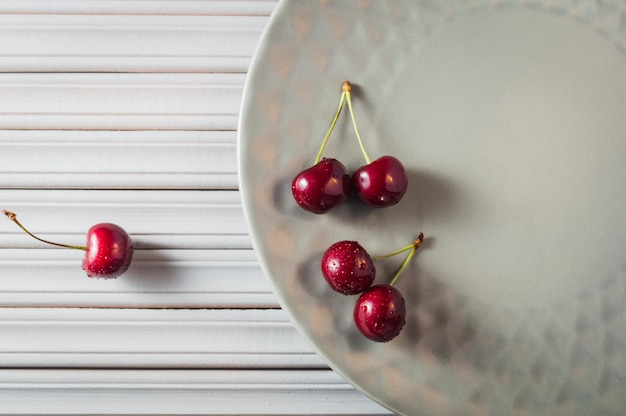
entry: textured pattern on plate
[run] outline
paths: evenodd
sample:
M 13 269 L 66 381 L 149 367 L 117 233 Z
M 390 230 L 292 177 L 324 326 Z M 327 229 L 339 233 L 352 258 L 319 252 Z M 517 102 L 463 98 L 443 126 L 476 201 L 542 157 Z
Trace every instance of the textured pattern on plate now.
M 244 100 L 240 130 L 240 169 L 244 205 L 252 230 L 255 246 L 282 302 L 298 326 L 332 367 L 380 403 L 401 414 L 491 415 L 510 414 L 549 415 L 618 415 L 626 413 L 626 266 L 620 258 L 600 276 L 585 276 L 561 297 L 557 285 L 528 289 L 522 302 L 493 301 L 475 294 L 491 289 L 488 281 L 469 290 L 470 284 L 435 272 L 437 254 L 446 248 L 445 214 L 455 211 L 448 207 L 465 201 L 416 183 L 397 208 L 372 212 L 351 201 L 324 217 L 301 212 L 292 201 L 289 186 L 293 176 L 311 163 L 332 116 L 345 78 L 353 83 L 360 127 L 371 155 L 397 154 L 407 163 L 412 179 L 433 180 L 428 171 L 428 157 L 420 154 L 428 139 L 386 136 L 382 128 L 420 119 L 404 106 L 385 108 L 400 93 L 422 93 L 412 88 L 420 82 L 400 79 L 421 63 L 422 50 L 450 26 L 471 18 L 512 17 L 514 23 L 538 20 L 543 33 L 557 33 L 561 26 L 594 45 L 597 37 L 610 46 L 606 54 L 614 59 L 615 79 L 624 81 L 626 38 L 626 1 L 479 1 L 408 1 L 282 2 L 263 39 L 252 66 Z M 428 239 L 397 286 L 406 294 L 408 308 L 407 325 L 399 338 L 387 344 L 375 344 L 363 339 L 354 327 L 351 315 L 355 299 L 331 292 L 321 277 L 318 263 L 324 249 L 339 239 L 357 239 L 374 255 L 386 253 L 409 242 L 422 228 Z M 325 154 L 342 160 L 350 170 L 363 164 L 347 118 L 341 118 Z M 380 265 L 377 279 L 385 279 L 399 263 L 393 260 Z M 468 251 L 480 246 L 479 237 L 465 242 Z M 428 212 L 423 208 L 425 196 L 437 199 Z M 514 297 L 514 287 L 492 293 Z M 626 155 L 622 143 L 614 151 L 620 157 Z M 437 185 L 453 185 L 454 174 Z M 388 120 L 396 110 L 402 112 L 400 119 Z M 624 208 L 614 208 L 619 215 L 623 219 Z M 614 202 L 623 207 L 621 193 Z M 533 289 L 539 301 L 533 303 Z M 450 256 L 448 263 L 460 261 Z

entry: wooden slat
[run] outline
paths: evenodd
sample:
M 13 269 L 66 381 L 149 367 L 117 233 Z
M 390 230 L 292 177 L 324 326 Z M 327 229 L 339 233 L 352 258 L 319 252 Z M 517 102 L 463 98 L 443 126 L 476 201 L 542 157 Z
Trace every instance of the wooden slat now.
M 137 371 L 123 370 L 90 371 L 78 370 L 12 370 L 0 371 L 0 414 L 25 414 L 66 415 L 77 414 L 172 415 L 176 414 L 195 415 L 292 415 L 296 414 L 319 415 L 387 415 L 391 413 L 356 390 L 331 371 L 323 370 L 292 371 L 278 370 L 143 370 Z
M 88 227 L 99 222 L 114 222 L 125 228 L 132 237 L 136 250 L 130 270 L 119 279 L 108 281 L 88 279 L 81 268 L 83 252 L 50 246 L 29 237 L 2 215 L 0 220 L 0 306 L 79 306 L 106 307 L 253 308 L 278 306 L 268 279 L 262 273 L 251 244 L 238 193 L 234 191 L 160 191 L 30 190 L 6 189 L 0 191 L 3 208 L 16 212 L 20 221 L 34 233 L 48 240 L 77 245 L 84 244 Z
M 239 191 L 232 191 L 126 190 L 46 190 L 0 189 L 1 208 L 16 212 L 20 220 L 34 233 L 48 235 L 67 234 L 63 239 L 82 243 L 87 229 L 98 222 L 114 222 L 126 229 L 134 238 L 138 248 L 183 248 L 178 240 L 172 240 L 172 245 L 162 240 L 152 240 L 152 235 L 190 235 L 194 244 L 198 241 L 195 236 L 207 235 L 203 248 L 213 248 L 210 236 L 244 236 L 248 234 L 248 228 L 243 213 Z M 9 245 L 4 248 L 39 248 L 41 244 L 27 236 L 5 217 L 0 216 L 0 235 L 12 234 L 9 241 L 2 237 Z M 188 248 L 199 247 L 194 245 Z
M 28 131 L 18 130 L 0 130 L 0 188 L 18 188 L 137 189 L 237 189 L 236 131 L 73 131 L 51 130 Z
M 277 302 L 268 279 L 262 273 L 252 247 L 237 190 L 236 131 L 245 74 L 262 31 L 278 1 L 162 0 L 103 1 L 47 0 L 0 0 L 0 209 L 12 209 L 31 230 L 51 240 L 83 244 L 86 230 L 97 221 L 117 222 L 130 232 L 137 248 L 131 269 L 116 281 L 90 280 L 80 270 L 82 252 L 43 246 L 0 215 L 0 414 L 190 414 L 342 414 L 347 415 L 390 414 L 335 374 L 299 334 Z
M 327 368 L 322 360 L 314 353 L 309 345 L 295 330 L 282 310 L 263 309 L 233 310 L 154 310 L 71 308 L 3 308 L 0 317 L 0 368 L 81 368 L 138 368 Z
M 74 250 L 54 249 L 2 249 L 0 255 L 0 306 L 11 307 L 92 307 L 111 308 L 115 307 L 136 308 L 279 308 L 269 282 L 262 273 L 253 250 L 137 250 L 130 269 L 122 276 L 114 280 L 89 279 L 81 269 L 82 253 Z
M 42 130 L 47 129 L 62 130 L 236 130 L 245 74 L 142 74 L 80 73 L 47 74 L 0 73 L 0 130 Z
M 220 5 L 202 1 L 190 2 L 145 2 L 138 1 L 94 2 L 24 2 L 12 2 L 13 6 L 0 3 L 0 12 L 10 13 L 0 15 L 0 72 L 241 72 L 245 72 L 267 19 L 266 3 L 256 2 L 260 7 L 251 9 L 247 15 L 219 16 L 205 14 L 218 12 L 229 13 L 226 1 Z M 242 5 L 232 1 L 231 13 L 243 10 Z M 37 3 L 23 9 L 18 8 L 15 3 Z
M 218 16 L 235 15 L 239 16 L 270 15 L 278 0 L 247 0 L 243 1 L 221 0 L 177 0 L 173 1 L 149 0 L 116 1 L 106 0 L 91 0 L 87 2 L 74 0 L 0 0 L 0 14 L 69 14 L 92 15 L 100 14 L 107 15 L 211 15 Z

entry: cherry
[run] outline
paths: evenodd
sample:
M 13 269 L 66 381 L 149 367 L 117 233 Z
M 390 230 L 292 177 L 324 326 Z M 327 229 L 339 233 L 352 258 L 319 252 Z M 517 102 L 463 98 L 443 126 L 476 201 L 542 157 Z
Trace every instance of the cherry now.
M 357 327 L 364 336 L 374 341 L 381 342 L 387 342 L 393 339 L 399 335 L 405 323 L 406 308 L 405 307 L 405 301 L 400 291 L 392 286 L 385 284 L 381 284 L 369 288 L 361 294 L 354 309 L 354 319 Z
M 338 119 L 346 99 L 346 92 L 345 87 L 342 92 L 340 103 L 329 129 L 324 138 L 313 165 L 298 174 L 292 181 L 292 194 L 297 204 L 303 209 L 316 214 L 323 214 L 347 199 L 350 191 L 350 177 L 347 170 L 343 164 L 334 158 L 322 158 L 323 152 Z
M 7 217 L 18 225 L 25 233 L 38 240 L 45 243 L 61 247 L 82 250 L 86 252 L 85 256 L 82 263 L 82 267 L 88 277 L 108 279 L 116 278 L 125 272 L 129 267 L 131 263 L 133 255 L 133 246 L 131 238 L 124 229 L 114 224 L 108 223 L 103 223 L 92 226 L 87 233 L 87 246 L 82 246 L 70 245 L 53 242 L 45 240 L 36 236 L 29 231 L 18 221 L 15 213 L 5 210 L 2 211 Z
M 82 267 L 88 277 L 103 278 L 108 279 L 117 277 L 124 273 L 130 266 L 133 254 L 133 249 L 132 240 L 125 230 L 117 225 L 109 223 L 101 223 L 95 225 L 90 228 L 87 234 L 87 247 L 86 254 L 83 260 Z
M 399 335 L 405 323 L 406 309 L 404 297 L 400 291 L 392 286 L 413 257 L 416 251 L 421 246 L 424 234 L 420 233 L 417 239 L 410 245 L 388 255 L 375 258 L 375 260 L 388 257 L 407 250 L 411 250 L 399 269 L 389 283 L 373 286 L 365 290 L 358 299 L 354 308 L 354 320 L 357 328 L 368 339 L 378 342 L 386 342 L 390 341 Z
M 323 255 L 321 263 L 322 274 L 332 289 L 345 295 L 352 295 L 360 293 L 372 285 L 375 277 L 376 269 L 370 256 L 367 252 L 357 241 L 346 241 L 336 242 L 328 248 Z
M 306 210 L 316 214 L 322 214 L 344 201 L 348 197 L 350 186 L 350 177 L 344 165 L 336 159 L 330 158 L 324 158 L 313 166 L 299 173 L 292 181 L 292 193 L 294 198 L 299 206 Z
M 356 193 L 362 201 L 371 206 L 376 207 L 385 207 L 397 204 L 405 194 L 408 184 L 408 177 L 404 167 L 400 161 L 394 157 L 386 155 L 358 169 L 352 176 L 352 186 Z
M 396 158 L 392 156 L 383 156 L 372 162 L 365 148 L 356 120 L 352 103 L 350 82 L 346 81 L 344 84 L 344 90 L 346 90 L 346 97 L 357 139 L 366 162 L 366 164 L 357 170 L 352 177 L 352 186 L 356 194 L 362 201 L 371 206 L 376 207 L 386 207 L 394 205 L 398 203 L 404 195 L 408 186 L 408 177 L 405 169 L 402 163 Z

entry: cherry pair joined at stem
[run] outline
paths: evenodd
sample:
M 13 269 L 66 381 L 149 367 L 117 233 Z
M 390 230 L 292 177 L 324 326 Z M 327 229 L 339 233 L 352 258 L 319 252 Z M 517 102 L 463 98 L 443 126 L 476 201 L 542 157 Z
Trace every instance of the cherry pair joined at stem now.
M 108 279 L 117 278 L 129 268 L 133 257 L 133 246 L 131 238 L 125 230 L 117 225 L 109 223 L 102 223 L 92 226 L 87 233 L 87 243 L 85 246 L 62 244 L 45 240 L 33 234 L 18 221 L 16 214 L 10 211 L 3 210 L 4 214 L 27 234 L 39 241 L 59 247 L 81 250 L 85 251 L 85 256 L 82 263 L 82 267 L 88 277 Z
M 373 341 L 386 342 L 396 337 L 404 326 L 406 312 L 405 301 L 400 291 L 393 286 L 414 256 L 417 249 L 421 246 L 424 239 L 423 232 L 418 237 L 413 243 L 386 255 L 371 258 L 365 249 L 356 241 L 340 241 L 330 246 L 323 255 L 321 265 L 323 276 L 333 290 L 346 295 L 352 295 L 361 294 L 354 307 L 354 320 L 357 327 L 362 334 Z M 374 262 L 399 254 L 411 250 L 398 270 L 388 283 L 372 286 L 376 272 Z
M 399 160 L 392 156 L 386 155 L 372 161 L 366 150 L 357 124 L 352 102 L 351 85 L 347 80 L 342 87 L 342 93 L 339 106 L 315 159 L 313 166 L 299 173 L 292 181 L 292 193 L 298 205 L 308 211 L 318 214 L 325 213 L 347 199 L 352 188 L 359 198 L 368 205 L 375 207 L 386 207 L 397 204 L 404 195 L 408 185 L 408 178 L 405 168 Z M 358 169 L 350 176 L 345 166 L 335 158 L 322 158 L 323 152 L 334 129 L 343 107 L 347 101 L 353 125 L 366 164 Z

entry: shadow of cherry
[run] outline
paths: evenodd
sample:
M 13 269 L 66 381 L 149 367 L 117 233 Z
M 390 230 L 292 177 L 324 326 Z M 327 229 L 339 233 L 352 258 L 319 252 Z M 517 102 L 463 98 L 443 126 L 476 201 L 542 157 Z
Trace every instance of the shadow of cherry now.
M 147 292 L 169 288 L 174 288 L 182 277 L 180 265 L 176 261 L 172 247 L 163 247 L 155 245 L 143 240 L 143 236 L 132 236 L 134 247 L 133 259 L 130 268 L 123 277 L 127 284 Z
M 310 256 L 300 263 L 298 267 L 297 277 L 300 285 L 303 288 L 307 295 L 311 296 L 322 303 L 329 303 L 329 295 L 334 294 L 332 288 L 328 285 L 323 276 L 321 270 L 321 259 L 324 254 L 320 251 L 310 255 Z

